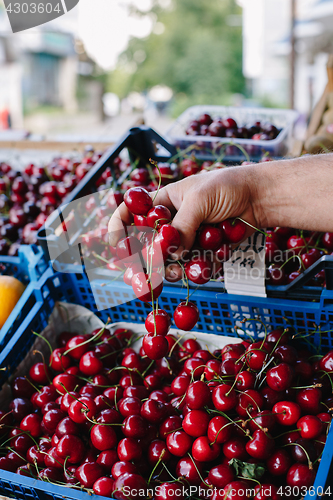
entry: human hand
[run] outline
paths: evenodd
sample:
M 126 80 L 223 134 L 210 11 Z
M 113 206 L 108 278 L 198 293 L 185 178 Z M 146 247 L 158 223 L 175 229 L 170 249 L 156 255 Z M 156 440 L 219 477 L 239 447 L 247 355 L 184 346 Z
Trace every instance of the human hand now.
M 181 237 L 181 245 L 173 257 L 176 261 L 184 252 L 190 250 L 196 237 L 196 232 L 202 223 L 218 223 L 232 217 L 240 217 L 253 226 L 258 227 L 253 204 L 253 178 L 251 166 L 235 167 L 231 167 L 208 172 L 188 177 L 180 181 L 168 185 L 159 190 L 154 201 L 154 205 L 163 205 L 169 208 L 173 216 L 172 225 L 178 230 Z M 123 202 L 114 213 L 109 223 L 110 245 L 115 246 L 124 233 L 123 229 L 124 225 L 130 225 L 133 221 L 133 217 Z M 246 233 L 245 238 L 253 233 L 253 229 L 249 226 Z M 171 267 L 168 271 L 176 271 Z M 151 193 L 153 199 L 156 193 Z

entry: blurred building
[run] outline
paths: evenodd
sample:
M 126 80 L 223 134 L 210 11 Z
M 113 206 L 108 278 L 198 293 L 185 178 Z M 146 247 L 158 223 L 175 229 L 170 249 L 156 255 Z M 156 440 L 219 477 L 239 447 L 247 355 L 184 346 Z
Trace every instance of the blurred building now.
M 291 49 L 291 0 L 238 0 L 243 8 L 243 38 L 244 56 L 243 65 L 244 73 L 248 80 L 252 96 L 265 102 L 283 106 L 288 105 L 289 97 L 289 84 L 290 66 L 289 61 Z M 326 68 L 328 54 L 333 52 L 333 0 L 296 0 L 296 22 L 295 27 L 296 47 L 295 90 L 295 106 L 300 112 L 308 113 L 315 103 L 320 97 L 327 83 Z
M 21 128 L 23 123 L 23 110 L 31 111 L 42 106 L 55 106 L 68 111 L 75 111 L 77 106 L 76 97 L 76 92 L 78 65 L 78 56 L 76 52 L 74 35 L 68 23 L 54 21 L 42 26 L 16 34 L 11 33 L 5 10 L 0 8 L 0 114 L 4 110 L 8 110 L 13 128 Z M 64 18 L 71 16 L 69 12 Z

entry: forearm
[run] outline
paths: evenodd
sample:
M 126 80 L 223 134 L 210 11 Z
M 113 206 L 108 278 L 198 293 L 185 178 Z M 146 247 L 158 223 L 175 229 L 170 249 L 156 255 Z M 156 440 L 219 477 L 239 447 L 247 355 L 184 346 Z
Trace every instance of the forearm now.
M 252 203 L 255 219 L 260 227 L 271 227 L 278 226 L 293 227 L 311 230 L 326 231 L 333 232 L 333 153 L 324 155 L 308 156 L 295 159 L 269 162 L 252 167 L 250 175 L 250 184 Z

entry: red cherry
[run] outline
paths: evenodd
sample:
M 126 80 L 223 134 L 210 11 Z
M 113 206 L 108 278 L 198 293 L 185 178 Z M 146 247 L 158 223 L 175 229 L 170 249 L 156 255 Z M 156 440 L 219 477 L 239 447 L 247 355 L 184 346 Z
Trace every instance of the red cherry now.
M 211 380 L 219 375 L 221 367 L 221 362 L 215 359 L 211 359 L 207 361 L 204 371 L 206 380 L 210 381 Z
M 96 495 L 98 495 L 106 497 L 111 497 L 114 490 L 114 480 L 109 477 L 101 477 L 95 481 L 93 485 L 93 490 Z
M 89 349 L 89 343 L 87 346 L 86 342 L 88 339 L 86 336 L 82 335 L 77 335 L 71 338 L 70 338 L 66 344 L 66 356 L 67 354 L 71 357 L 77 360 L 80 360 L 84 353 L 88 351 Z
M 231 467 L 228 465 L 221 464 L 214 467 L 209 471 L 208 478 L 209 484 L 211 484 L 217 488 L 223 488 L 234 479 L 234 474 Z
M 151 423 L 160 423 L 165 417 L 167 413 L 167 407 L 162 403 L 153 399 L 149 399 L 143 403 L 141 409 L 141 416 Z
M 223 237 L 222 232 L 219 228 L 211 225 L 206 225 L 202 227 L 199 233 L 198 239 L 200 247 L 205 250 L 210 250 L 214 251 L 218 250 L 221 246 Z
M 286 449 L 281 449 L 275 450 L 266 463 L 267 465 L 268 472 L 274 476 L 281 476 L 286 474 L 291 465 L 291 459 Z
M 315 470 L 309 468 L 308 465 L 302 464 L 295 464 L 290 467 L 287 474 L 286 481 L 288 486 L 306 487 L 308 488 L 313 485 L 315 478 L 316 473 Z
M 171 432 L 172 431 L 181 429 L 182 425 L 182 421 L 180 417 L 175 415 L 173 415 L 169 417 L 160 425 L 159 432 L 160 436 L 162 439 L 166 439 L 167 437 Z
M 147 220 L 148 226 L 152 228 L 157 230 L 161 228 L 164 224 L 166 224 L 170 222 L 172 217 L 171 214 L 170 210 L 166 207 L 162 205 L 157 205 L 150 210 L 147 215 Z
M 291 401 L 280 401 L 275 404 L 272 409 L 273 413 L 276 413 L 276 418 L 279 424 L 284 425 L 294 425 L 299 419 L 301 415 L 301 410 L 300 406 L 296 403 Z
M 169 345 L 167 340 L 165 336 L 159 335 L 155 335 L 152 333 L 144 336 L 142 345 L 144 350 L 149 359 L 155 360 L 160 359 L 167 355 L 169 349 Z
M 138 440 L 133 438 L 125 438 L 118 442 L 117 450 L 118 456 L 121 461 L 126 461 L 139 460 L 142 455 L 142 449 L 140 445 Z
M 333 372 L 333 351 L 330 351 L 320 360 L 319 365 L 320 369 L 326 372 Z
M 134 275 L 132 279 L 132 284 L 133 290 L 137 298 L 145 302 L 150 302 L 157 299 L 161 293 L 163 288 L 163 283 L 161 275 L 152 271 L 150 278 L 149 278 L 148 274 L 141 272 Z
M 61 438 L 56 447 L 56 451 L 59 456 L 63 458 L 68 458 L 68 462 L 73 464 L 80 463 L 83 458 L 85 450 L 85 447 L 82 440 L 78 437 L 73 435 L 66 435 Z
M 95 415 L 96 410 L 96 406 L 95 402 L 91 398 L 83 396 L 73 402 L 70 406 L 68 410 L 68 415 L 75 423 L 82 424 L 87 420 L 86 417 L 90 419 Z
M 211 279 L 212 275 L 212 262 L 204 257 L 200 256 L 201 257 L 196 257 L 187 262 L 185 266 L 185 273 L 188 279 L 193 282 L 197 284 L 202 284 L 206 283 Z
M 192 438 L 186 433 L 182 431 L 176 431 L 168 434 L 166 442 L 167 442 L 167 447 L 171 454 L 181 457 L 185 455 L 190 449 L 192 445 Z
M 230 385 L 226 384 L 221 384 L 213 389 L 212 397 L 213 403 L 216 409 L 225 412 L 230 410 L 236 407 L 237 399 L 236 394 L 234 390 Z
M 176 483 L 162 483 L 157 489 L 155 496 L 155 500 L 175 500 L 176 497 L 179 500 L 184 500 L 184 498 L 182 484 L 178 482 Z
M 87 488 L 92 488 L 94 483 L 101 477 L 102 477 L 104 472 L 103 467 L 95 462 L 88 462 L 84 463 L 77 468 L 75 474 L 76 478 L 77 478 L 83 487 Z
M 219 227 L 222 231 L 223 238 L 230 243 L 237 244 L 241 242 L 245 236 L 246 231 L 247 227 L 245 223 L 238 219 L 228 219 L 223 222 L 219 224 Z
M 322 238 L 322 243 L 325 248 L 330 251 L 333 251 L 333 233 L 325 232 Z
M 133 474 L 137 473 L 137 468 L 131 462 L 123 461 L 116 461 L 112 467 L 111 472 L 112 476 L 116 479 L 122 475 L 128 473 L 133 473 Z
M 98 424 L 94 425 L 90 433 L 91 442 L 95 448 L 101 451 L 114 448 L 117 443 L 117 436 L 114 429 L 108 425 Z
M 300 431 L 301 437 L 308 439 L 315 439 L 321 434 L 323 426 L 321 420 L 317 416 L 311 415 L 305 415 L 299 419 L 297 423 L 297 427 Z
M 120 500 L 126 500 L 129 498 L 127 492 L 131 492 L 130 496 L 131 500 L 139 500 L 147 497 L 147 483 L 140 474 L 134 474 L 126 473 L 117 478 L 114 483 L 113 498 Z
M 118 259 L 123 261 L 126 263 L 132 263 L 138 260 L 139 257 L 138 253 L 142 250 L 142 244 L 136 237 L 132 236 L 128 236 L 119 240 L 117 244 L 116 250 Z
M 262 395 L 257 391 L 252 389 L 248 389 L 238 395 L 238 403 L 236 409 L 237 413 L 242 417 L 247 417 L 249 413 L 251 414 L 254 412 L 260 412 L 263 407 L 264 400 Z
M 208 386 L 202 381 L 198 380 L 190 384 L 186 392 L 186 396 L 185 400 L 188 407 L 193 410 L 197 410 L 201 409 L 209 403 L 211 399 L 210 391 Z
M 79 368 L 81 372 L 82 373 L 87 376 L 92 376 L 97 374 L 101 372 L 103 368 L 103 364 L 102 360 L 98 358 L 98 357 L 94 351 L 87 351 L 81 358 L 79 364 Z
M 187 302 L 183 301 L 176 307 L 173 317 L 175 322 L 176 327 L 180 329 L 185 331 L 189 331 L 193 329 L 199 318 L 199 311 L 197 307 L 194 303 L 190 302 L 186 303 Z
M 176 474 L 178 478 L 183 478 L 190 484 L 194 485 L 198 485 L 201 483 L 202 465 L 200 462 L 196 461 L 189 457 L 182 457 L 178 462 L 176 466 Z
M 40 363 L 35 363 L 31 368 L 29 372 L 29 378 L 33 381 L 39 384 L 48 384 L 50 379 L 50 374 L 48 368 L 46 364 L 42 362 L 38 362 Z
M 193 410 L 188 412 L 183 421 L 182 426 L 185 432 L 189 435 L 193 437 L 198 437 L 203 436 L 206 434 L 210 418 L 206 412 L 202 410 Z
M 139 215 L 147 215 L 153 204 L 152 199 L 149 194 L 144 188 L 140 187 L 133 187 L 127 191 L 124 195 L 124 201 L 127 207 L 132 214 Z
M 158 309 L 158 310 L 150 312 L 147 317 L 145 322 L 145 326 L 148 333 L 166 336 L 171 326 L 171 320 L 170 316 L 166 311 L 162 309 Z
M 154 240 L 154 244 L 160 246 L 164 260 L 171 254 L 177 250 L 180 244 L 180 235 L 177 229 L 167 223 L 160 228 L 157 236 Z
M 217 443 L 221 444 L 227 441 L 231 437 L 232 431 L 232 427 L 229 420 L 225 417 L 220 415 L 220 416 L 213 417 L 209 423 L 208 428 L 208 433 L 207 431 L 208 438 L 211 443 L 217 442 Z
M 246 444 L 246 450 L 248 454 L 254 458 L 262 460 L 266 460 L 272 455 L 275 445 L 274 440 L 262 430 L 258 429 L 258 430 L 254 431 L 252 439 Z
M 154 465 L 159 461 L 166 462 L 171 459 L 171 455 L 167 448 L 165 441 L 158 439 L 154 439 L 149 446 L 148 451 L 148 459 L 150 464 Z
M 268 370 L 267 374 L 266 379 L 268 385 L 271 389 L 279 391 L 283 391 L 290 387 L 291 383 L 293 379 L 294 372 L 291 366 L 285 363 L 280 363 L 280 364 Z
M 29 432 L 31 436 L 35 438 L 40 436 L 42 431 L 41 425 L 42 421 L 42 419 L 38 414 L 34 413 L 35 414 L 30 414 L 23 418 L 23 419 L 20 424 L 20 429 L 23 431 Z
M 200 462 L 207 462 L 215 460 L 219 456 L 221 448 L 218 443 L 211 444 L 207 436 L 202 436 L 197 438 L 194 442 L 192 446 L 192 455 L 194 459 Z
M 58 375 L 53 379 L 53 384 L 54 388 L 58 391 L 59 394 L 64 394 L 67 392 L 72 392 L 77 387 L 78 383 L 78 381 L 76 377 L 70 374 L 66 373 L 62 373 Z

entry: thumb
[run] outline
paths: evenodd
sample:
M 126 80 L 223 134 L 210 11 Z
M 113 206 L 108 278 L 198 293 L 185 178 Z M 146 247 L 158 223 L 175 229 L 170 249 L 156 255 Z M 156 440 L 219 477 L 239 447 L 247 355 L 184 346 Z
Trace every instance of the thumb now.
M 204 219 L 204 217 L 195 200 L 189 199 L 184 199 L 181 205 L 172 222 L 172 226 L 177 229 L 180 235 L 181 239 L 181 244 L 177 251 L 173 253 L 173 257 L 180 258 L 183 252 L 191 249 L 193 245 L 196 236 L 196 232 L 200 226 Z

